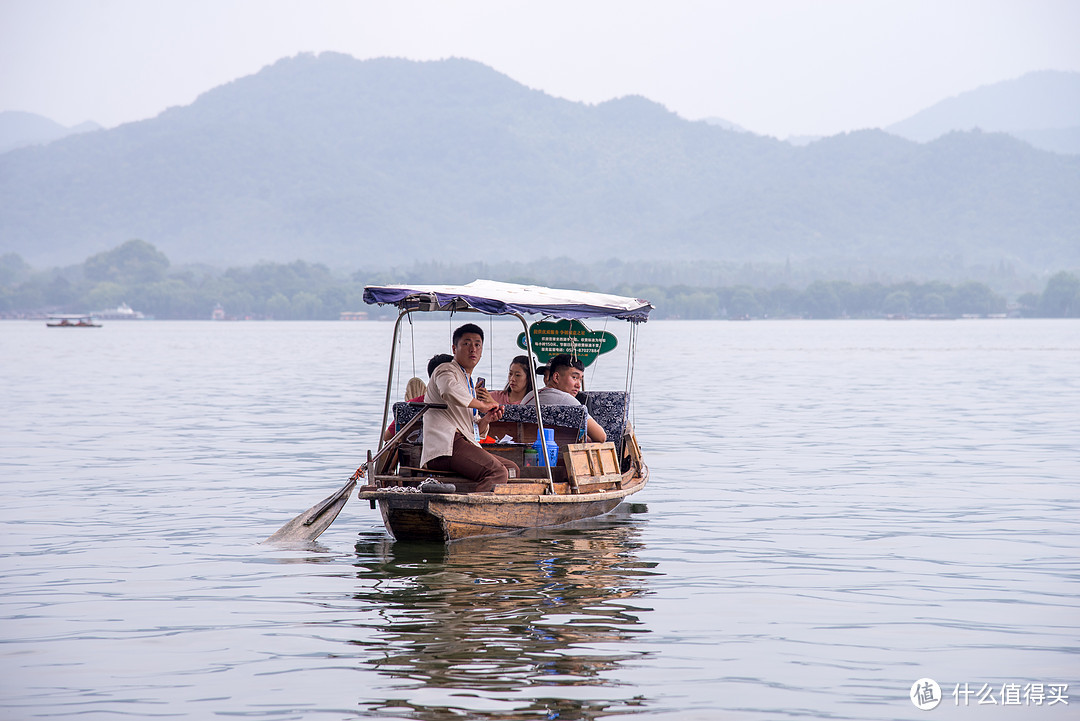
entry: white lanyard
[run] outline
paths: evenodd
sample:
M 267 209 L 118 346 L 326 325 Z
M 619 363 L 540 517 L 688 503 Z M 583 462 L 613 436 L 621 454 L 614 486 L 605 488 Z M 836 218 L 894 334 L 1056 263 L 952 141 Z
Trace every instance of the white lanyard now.
M 473 421 L 474 438 L 478 442 L 481 440 L 478 423 L 479 410 L 475 408 L 470 408 L 472 413 Z M 475 388 L 471 377 L 460 363 L 456 363 L 463 373 L 465 375 L 471 396 L 475 399 L 476 397 Z

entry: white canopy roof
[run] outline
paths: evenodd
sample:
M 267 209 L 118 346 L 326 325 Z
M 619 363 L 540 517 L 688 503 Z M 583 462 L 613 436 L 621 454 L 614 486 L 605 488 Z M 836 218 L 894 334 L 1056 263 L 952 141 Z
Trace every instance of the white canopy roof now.
M 520 285 L 487 280 L 477 280 L 465 285 L 413 285 L 369 286 L 365 288 L 364 301 L 370 304 L 393 304 L 400 308 L 416 308 L 425 303 L 436 305 L 431 310 L 441 309 L 448 310 L 465 306 L 487 314 L 496 315 L 516 313 L 539 314 L 561 318 L 576 319 L 602 317 L 615 317 L 636 323 L 646 321 L 652 306 L 645 300 L 595 292 L 555 289 L 538 286 Z

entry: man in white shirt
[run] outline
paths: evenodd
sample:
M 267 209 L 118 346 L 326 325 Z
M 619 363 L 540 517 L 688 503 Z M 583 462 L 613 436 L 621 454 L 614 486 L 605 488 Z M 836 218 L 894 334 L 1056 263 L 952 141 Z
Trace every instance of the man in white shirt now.
M 471 375 L 482 355 L 484 338 L 482 328 L 469 322 L 455 330 L 452 339 L 453 360 L 439 365 L 432 374 L 425 395 L 425 403 L 446 404 L 447 409 L 430 409 L 425 416 L 421 465 L 433 470 L 446 471 L 479 482 L 475 490 L 479 492 L 491 492 L 498 483 L 506 483 L 512 472 L 515 478 L 519 469 L 513 462 L 485 451 L 479 444 L 479 439 L 486 435 L 489 423 L 502 417 L 502 407 L 486 394 L 479 398 Z
M 541 405 L 581 405 L 576 396 L 580 393 L 584 374 L 584 365 L 578 359 L 567 354 L 561 354 L 554 357 L 548 364 L 546 386 L 538 391 Z M 586 428 L 589 442 L 602 442 L 606 440 L 606 431 L 589 415 Z M 521 405 L 533 404 L 533 393 L 529 393 L 522 399 Z

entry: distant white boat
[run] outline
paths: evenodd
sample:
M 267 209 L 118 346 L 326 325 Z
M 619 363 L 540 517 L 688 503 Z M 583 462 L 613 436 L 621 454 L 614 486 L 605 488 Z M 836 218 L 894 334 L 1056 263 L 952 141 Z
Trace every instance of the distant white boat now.
M 96 311 L 92 314 L 95 318 L 103 320 L 135 320 L 152 319 L 139 311 L 134 310 L 125 303 L 121 303 L 117 308 L 108 310 Z

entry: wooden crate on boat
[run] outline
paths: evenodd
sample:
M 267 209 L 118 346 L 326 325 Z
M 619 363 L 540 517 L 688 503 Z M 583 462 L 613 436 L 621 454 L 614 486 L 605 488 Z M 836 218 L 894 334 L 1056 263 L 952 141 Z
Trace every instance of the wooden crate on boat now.
M 585 493 L 603 490 L 616 489 L 621 487 L 622 476 L 616 448 L 613 442 L 604 443 L 568 444 L 566 448 L 565 464 L 572 493 Z

